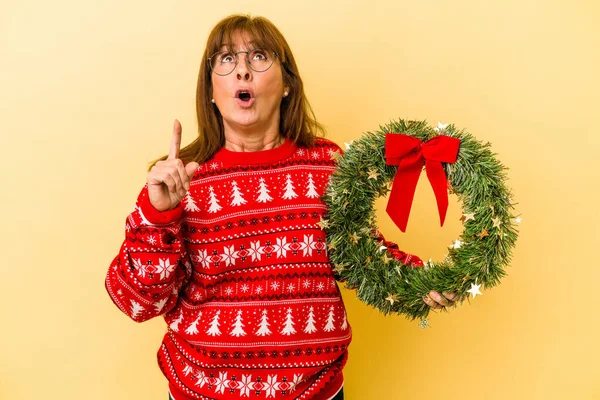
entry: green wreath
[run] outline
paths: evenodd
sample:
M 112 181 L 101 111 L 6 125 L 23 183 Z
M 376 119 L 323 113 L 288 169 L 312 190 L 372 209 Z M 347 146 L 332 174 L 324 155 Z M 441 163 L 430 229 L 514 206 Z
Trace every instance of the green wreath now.
M 422 299 L 430 290 L 457 292 L 461 297 L 480 294 L 479 287 L 491 288 L 496 285 L 505 274 L 504 267 L 508 264 L 517 236 L 516 224 L 521 220 L 509 211 L 515 207 L 506 184 L 505 167 L 496 160 L 487 143 L 483 144 L 466 131 L 459 131 L 452 125 L 441 125 L 433 129 L 424 121 L 409 121 L 399 120 L 380 127 L 379 132 L 368 132 L 348 146 L 344 154 L 333 153 L 339 162 L 323 197 L 328 207 L 327 219 L 321 221 L 321 227 L 326 230 L 330 257 L 337 279 L 346 283 L 347 288 L 356 289 L 358 299 L 386 314 L 395 313 L 403 314 L 411 319 L 427 317 L 430 308 Z M 460 140 L 454 162 L 439 163 L 447 179 L 448 192 L 456 194 L 462 204 L 464 231 L 450 247 L 447 255 L 442 262 L 427 262 L 421 267 L 403 263 L 398 254 L 385 247 L 375 223 L 374 201 L 376 197 L 386 195 L 399 167 L 386 164 L 386 136 L 401 133 L 424 143 L 435 137 L 446 136 Z

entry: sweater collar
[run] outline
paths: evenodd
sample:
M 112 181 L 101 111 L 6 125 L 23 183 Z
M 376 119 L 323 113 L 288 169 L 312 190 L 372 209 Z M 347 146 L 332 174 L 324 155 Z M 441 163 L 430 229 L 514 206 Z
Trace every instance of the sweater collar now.
M 223 162 L 224 164 L 233 165 L 245 165 L 266 164 L 284 160 L 292 156 L 296 150 L 296 144 L 287 137 L 284 142 L 277 147 L 265 150 L 251 152 L 237 151 L 230 150 L 223 147 L 214 155 L 214 160 Z

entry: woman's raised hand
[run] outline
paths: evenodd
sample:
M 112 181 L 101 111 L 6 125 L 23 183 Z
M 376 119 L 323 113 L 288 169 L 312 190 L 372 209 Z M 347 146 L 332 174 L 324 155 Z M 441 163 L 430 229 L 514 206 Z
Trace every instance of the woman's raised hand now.
M 178 120 L 174 120 L 173 134 L 169 154 L 167 159 L 163 161 L 158 161 L 151 169 L 147 177 L 149 199 L 152 205 L 159 211 L 165 211 L 175 208 L 181 201 L 190 187 L 190 181 L 194 173 L 198 166 L 197 162 L 191 162 L 184 166 L 183 162 L 179 158 L 179 153 L 181 142 L 182 127 Z

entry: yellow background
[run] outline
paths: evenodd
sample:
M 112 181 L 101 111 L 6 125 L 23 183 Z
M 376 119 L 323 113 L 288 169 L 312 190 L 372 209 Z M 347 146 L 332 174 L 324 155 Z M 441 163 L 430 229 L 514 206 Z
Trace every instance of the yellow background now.
M 198 65 L 208 32 L 219 19 L 236 11 L 268 16 L 284 33 L 294 52 L 318 119 L 328 127 L 329 137 L 342 145 L 392 119 L 426 119 L 429 123 L 450 122 L 491 143 L 500 160 L 510 168 L 509 180 L 523 220 L 509 275 L 498 286 L 449 313 L 432 313 L 428 330 L 400 316 L 385 317 L 356 299 L 354 292 L 342 289 L 354 335 L 345 375 L 346 399 L 600 399 L 598 223 L 599 70 L 600 7 L 596 1 L 511 0 L 492 2 L 478 0 L 370 1 L 238 1 L 3 1 L 0 16 L 0 126 L 2 133 L 2 254 L 0 285 L 2 312 L 0 367 L 0 399 L 167 399 L 167 384 L 156 363 L 156 354 L 165 326 L 161 318 L 137 325 L 119 312 L 103 289 L 104 276 L 124 237 L 124 221 L 145 181 L 147 162 L 168 152 L 174 117 L 182 122 L 185 143 L 190 143 L 196 132 L 194 101 Z M 424 258 L 441 259 L 448 244 L 461 232 L 459 204 L 453 198 L 446 226 L 438 227 L 433 193 L 422 176 L 406 234 L 400 234 L 384 212 L 385 199 L 378 200 L 380 226 L 388 238 Z

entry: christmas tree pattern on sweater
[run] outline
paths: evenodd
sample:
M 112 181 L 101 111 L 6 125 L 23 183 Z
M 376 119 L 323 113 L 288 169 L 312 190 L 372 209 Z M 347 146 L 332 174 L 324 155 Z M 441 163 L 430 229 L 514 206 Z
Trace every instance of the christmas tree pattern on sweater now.
M 342 385 L 341 371 L 347 359 L 347 348 L 351 340 L 351 330 L 337 284 L 328 258 L 325 233 L 317 224 L 327 213 L 321 198 L 336 164 L 332 153 L 341 151 L 336 144 L 319 138 L 313 148 L 299 148 L 288 140 L 281 147 L 261 152 L 240 154 L 223 150 L 197 169 L 188 192 L 177 208 L 160 213 L 149 203 L 146 186 L 140 194 L 135 209 L 126 219 L 126 237 L 119 254 L 112 262 L 106 278 L 106 287 L 114 303 L 132 319 L 140 322 L 163 314 L 168 328 L 158 353 L 159 364 L 177 398 L 287 398 L 317 399 Z

